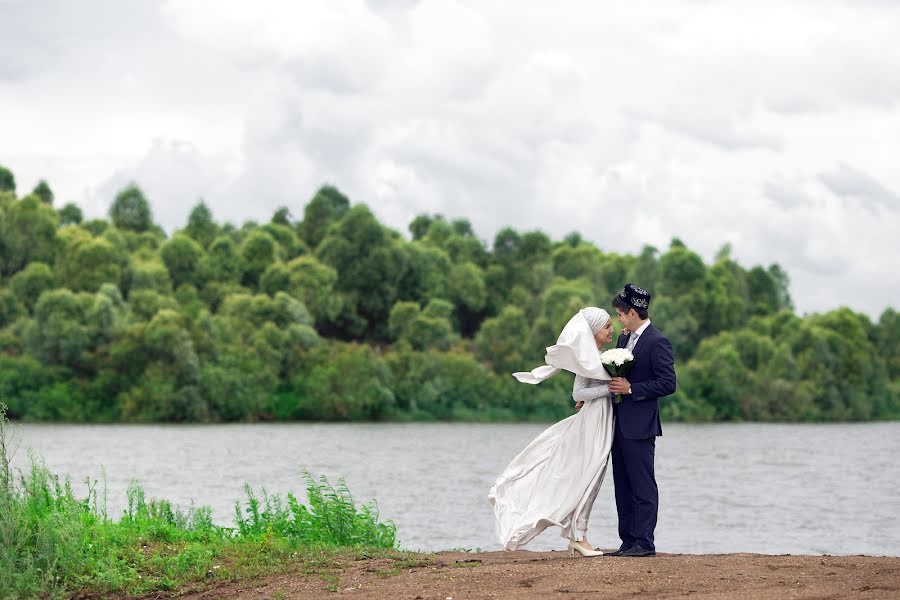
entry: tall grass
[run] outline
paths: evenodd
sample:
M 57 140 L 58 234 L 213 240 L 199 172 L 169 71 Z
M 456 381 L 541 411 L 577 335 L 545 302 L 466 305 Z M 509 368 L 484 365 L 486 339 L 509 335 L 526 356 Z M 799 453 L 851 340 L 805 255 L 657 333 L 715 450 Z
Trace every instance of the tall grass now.
M 133 480 L 127 491 L 127 507 L 118 521 L 108 516 L 105 482 L 99 492 L 97 482 L 89 483 L 84 498 L 76 498 L 68 478 L 62 480 L 48 469 L 40 458 L 31 454 L 27 471 L 14 473 L 10 463 L 12 438 L 4 407 L 0 403 L 0 598 L 65 597 L 78 592 L 137 594 L 172 589 L 184 583 L 255 575 L 323 550 L 352 547 L 391 549 L 396 548 L 396 530 L 392 522 L 380 522 L 375 502 L 357 507 L 343 479 L 334 488 L 324 476 L 317 481 L 304 470 L 307 500 L 303 505 L 292 493 L 284 500 L 263 490 L 261 496 L 245 485 L 246 499 L 235 506 L 235 529 L 214 525 L 207 506 L 180 509 L 166 500 L 148 499 L 139 483 Z
M 288 492 L 286 502 L 276 495 L 268 495 L 264 488 L 260 499 L 249 485 L 245 485 L 246 506 L 238 502 L 235 506 L 235 521 L 239 535 L 252 538 L 270 534 L 289 539 L 300 544 L 334 544 L 342 546 L 355 546 L 394 547 L 396 537 L 396 528 L 392 522 L 379 522 L 379 514 L 375 502 L 363 505 L 358 510 L 344 479 L 339 479 L 336 487 L 332 486 L 324 475 L 318 481 L 305 469 L 302 474 L 306 484 L 307 505 L 301 504 L 293 494 Z

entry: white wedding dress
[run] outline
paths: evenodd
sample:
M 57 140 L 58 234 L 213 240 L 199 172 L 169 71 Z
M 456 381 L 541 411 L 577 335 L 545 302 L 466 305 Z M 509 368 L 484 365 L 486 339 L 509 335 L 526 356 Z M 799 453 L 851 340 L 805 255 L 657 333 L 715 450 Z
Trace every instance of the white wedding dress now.
M 499 542 L 508 550 L 517 550 L 551 525 L 561 527 L 563 538 L 580 539 L 586 535 L 591 509 L 606 472 L 613 438 L 613 414 L 607 382 L 577 375 L 573 392 L 574 401 L 586 401 L 580 411 L 548 428 L 522 450 L 499 477 L 489 493 L 489 499 L 493 505 Z

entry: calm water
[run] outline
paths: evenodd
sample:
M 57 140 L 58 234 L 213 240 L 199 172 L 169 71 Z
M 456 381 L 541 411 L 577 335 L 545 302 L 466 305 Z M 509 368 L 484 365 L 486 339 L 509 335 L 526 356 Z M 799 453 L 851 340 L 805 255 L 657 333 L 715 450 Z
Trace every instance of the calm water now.
M 304 467 L 333 479 L 342 475 L 358 499 L 377 498 L 383 517 L 395 520 L 403 548 L 433 550 L 456 548 L 500 549 L 494 537 L 492 511 L 485 496 L 495 477 L 521 448 L 545 427 L 540 425 L 506 424 L 273 424 L 173 426 L 23 424 L 15 426 L 20 447 L 12 462 L 20 467 L 27 462 L 27 448 L 35 450 L 57 474 L 69 474 L 81 496 L 85 477 L 97 478 L 105 467 L 111 508 L 120 512 L 130 478 L 141 480 L 149 496 L 167 498 L 185 507 L 192 501 L 212 506 L 215 521 L 231 525 L 235 499 L 242 497 L 243 482 L 278 493 L 304 491 L 299 474 Z M 658 439 L 656 457 L 661 506 L 657 531 L 657 549 L 666 552 L 701 553 L 741 552 L 900 555 L 900 423 L 823 425 L 666 425 L 666 436 Z M 618 546 L 612 480 L 609 475 L 594 506 L 589 537 L 597 546 Z M 564 547 L 556 530 L 548 530 L 527 547 L 536 551 Z

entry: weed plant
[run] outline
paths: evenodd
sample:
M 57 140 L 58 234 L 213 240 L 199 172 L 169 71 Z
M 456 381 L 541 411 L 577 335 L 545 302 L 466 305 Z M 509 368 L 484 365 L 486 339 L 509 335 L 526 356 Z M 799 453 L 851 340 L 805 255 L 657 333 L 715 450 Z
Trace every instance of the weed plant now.
M 246 505 L 235 504 L 235 521 L 239 535 L 253 540 L 268 533 L 301 544 L 326 544 L 344 546 L 369 546 L 383 548 L 395 547 L 396 529 L 392 522 L 379 522 L 377 506 L 374 502 L 364 505 L 358 510 L 344 479 L 339 479 L 336 487 L 332 486 L 324 475 L 317 481 L 308 471 L 304 471 L 308 506 L 300 503 L 294 495 L 289 492 L 286 502 L 276 495 L 268 495 L 264 488 L 260 499 L 249 486 L 245 484 Z
M 214 525 L 209 507 L 192 507 L 183 511 L 166 500 L 147 499 L 141 485 L 133 480 L 127 489 L 127 508 L 117 521 L 108 516 L 105 482 L 99 491 L 97 482 L 89 483 L 85 498 L 76 498 L 68 478 L 62 480 L 50 471 L 39 457 L 30 454 L 28 470 L 14 474 L 10 464 L 12 438 L 4 408 L 0 403 L 0 598 L 66 597 L 76 593 L 139 594 L 172 589 L 187 583 L 252 577 L 283 570 L 300 560 L 308 571 L 334 577 L 326 568 L 340 554 L 387 555 L 396 548 L 396 529 L 392 522 L 380 522 L 375 502 L 357 508 L 343 479 L 334 488 L 323 475 L 318 481 L 307 471 L 303 471 L 308 503 L 302 504 L 292 493 L 284 500 L 263 490 L 260 498 L 246 485 L 246 502 L 236 504 L 236 528 Z

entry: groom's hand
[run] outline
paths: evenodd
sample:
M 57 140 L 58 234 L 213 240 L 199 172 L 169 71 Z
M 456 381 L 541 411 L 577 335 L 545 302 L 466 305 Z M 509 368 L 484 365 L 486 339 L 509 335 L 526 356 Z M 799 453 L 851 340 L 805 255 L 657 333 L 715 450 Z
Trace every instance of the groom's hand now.
M 611 379 L 609 385 L 609 389 L 611 393 L 616 394 L 631 394 L 631 386 L 627 379 L 620 377 L 615 377 Z
M 580 401 L 575 404 L 575 410 L 576 412 L 580 411 L 584 404 L 584 401 Z

